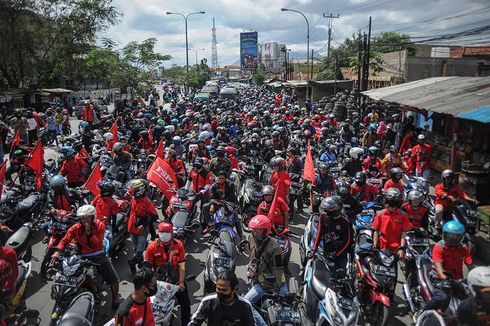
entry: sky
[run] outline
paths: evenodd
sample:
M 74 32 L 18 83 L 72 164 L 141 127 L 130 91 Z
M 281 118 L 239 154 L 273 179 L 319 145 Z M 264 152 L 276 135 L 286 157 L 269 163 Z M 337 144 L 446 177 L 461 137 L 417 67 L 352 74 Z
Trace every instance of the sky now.
M 153 36 L 158 40 L 156 50 L 161 53 L 171 55 L 173 59 L 164 63 L 165 67 L 185 64 L 185 28 L 184 19 L 177 15 L 166 15 L 167 11 L 185 13 L 205 11 L 205 14 L 192 15 L 188 19 L 189 50 L 189 63 L 194 65 L 196 57 L 194 50 L 198 50 L 198 60 L 204 57 L 211 61 L 212 19 L 216 19 L 218 62 L 220 66 L 239 63 L 239 33 L 246 31 L 258 31 L 259 42 L 277 42 L 286 44 L 295 58 L 304 58 L 306 51 L 306 22 L 300 14 L 293 12 L 282 12 L 280 8 L 288 8 L 302 11 L 310 23 L 310 47 L 319 56 L 326 55 L 327 20 L 322 13 L 340 15 L 339 19 L 333 19 L 332 46 L 336 47 L 359 29 L 367 31 L 369 16 L 372 16 L 372 35 L 376 36 L 383 32 L 391 31 L 404 32 L 416 38 L 412 40 L 421 40 L 428 36 L 447 34 L 482 26 L 489 24 L 490 2 L 486 0 L 309 0 L 167 0 L 113 0 L 113 4 L 123 15 L 118 24 L 110 28 L 101 36 L 111 38 L 121 46 L 131 41 L 142 41 Z M 461 38 L 437 44 L 490 44 L 490 34 L 487 30 L 486 35 Z

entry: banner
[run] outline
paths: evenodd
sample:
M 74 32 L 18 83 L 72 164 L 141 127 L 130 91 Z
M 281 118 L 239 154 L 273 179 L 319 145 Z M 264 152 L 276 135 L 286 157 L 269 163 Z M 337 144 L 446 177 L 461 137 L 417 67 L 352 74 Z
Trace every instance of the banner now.
M 251 70 L 255 70 L 257 66 L 257 54 L 258 32 L 246 32 L 244 33 L 240 33 L 240 65 L 242 70 L 247 69 Z
M 110 129 L 110 131 L 113 135 L 113 143 L 118 142 L 118 125 L 117 127 L 118 119 L 120 118 L 117 118 L 113 124 Z
M 83 187 L 84 188 L 90 190 L 90 191 L 94 196 L 95 197 L 100 194 L 100 190 L 97 185 L 97 184 L 102 178 L 101 170 L 100 165 L 100 160 L 96 165 L 92 171 Z
M 157 186 L 157 187 L 169 201 L 173 194 L 169 189 L 174 189 L 178 186 L 177 179 L 175 173 L 171 167 L 160 157 L 156 157 L 148 170 L 147 175 L 147 181 L 151 182 Z
M 308 181 L 311 183 L 313 183 L 315 179 L 315 171 L 313 159 L 311 151 L 311 147 L 310 140 L 308 140 L 307 154 L 306 157 L 304 167 L 303 175 L 303 179 Z
M 42 176 L 44 160 L 44 151 L 43 147 L 42 142 L 40 139 L 30 154 L 29 158 L 26 160 L 25 165 L 35 171 L 36 175 L 36 185 L 38 190 L 41 190 L 42 186 Z
M 6 173 L 6 168 L 7 160 L 3 160 L 5 161 L 0 165 L 0 200 L 2 195 L 3 191 L 3 187 Z

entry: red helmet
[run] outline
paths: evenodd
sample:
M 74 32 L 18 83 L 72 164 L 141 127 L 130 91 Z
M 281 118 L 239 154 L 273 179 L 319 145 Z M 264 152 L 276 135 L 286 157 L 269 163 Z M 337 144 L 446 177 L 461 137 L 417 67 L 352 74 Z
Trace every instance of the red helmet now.
M 248 226 L 251 230 L 255 230 L 264 229 L 266 230 L 266 236 L 269 236 L 271 228 L 272 228 L 272 224 L 270 220 L 267 216 L 263 215 L 256 215 L 249 221 Z
M 311 131 L 309 130 L 305 130 L 304 132 L 304 136 L 307 138 L 311 136 Z
M 313 118 L 316 120 L 319 120 L 320 119 L 320 115 L 316 114 L 315 114 Z
M 158 226 L 158 232 L 165 233 L 172 233 L 173 231 L 173 227 L 172 223 L 168 222 L 161 222 Z
M 286 166 L 287 164 L 285 159 L 281 157 L 276 157 L 275 160 L 275 164 L 280 168 L 278 169 L 282 170 L 286 169 Z
M 226 145 L 225 150 L 228 155 L 235 155 L 237 150 L 236 149 L 235 147 L 231 146 L 227 146 Z

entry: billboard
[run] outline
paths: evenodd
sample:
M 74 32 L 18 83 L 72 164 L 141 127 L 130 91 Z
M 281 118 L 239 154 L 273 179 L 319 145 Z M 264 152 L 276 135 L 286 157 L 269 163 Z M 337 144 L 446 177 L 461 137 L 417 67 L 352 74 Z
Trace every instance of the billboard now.
M 248 69 L 255 70 L 257 63 L 257 52 L 258 32 L 246 32 L 244 33 L 240 33 L 240 63 L 241 69 Z

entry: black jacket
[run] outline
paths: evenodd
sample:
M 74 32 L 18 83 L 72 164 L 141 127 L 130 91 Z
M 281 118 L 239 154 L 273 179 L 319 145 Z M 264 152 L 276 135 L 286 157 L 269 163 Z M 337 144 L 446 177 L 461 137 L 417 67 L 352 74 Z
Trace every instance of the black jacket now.
M 233 325 L 240 326 L 252 326 L 256 324 L 253 316 L 251 303 L 239 296 L 237 296 L 235 302 L 231 305 L 227 305 L 220 302 L 216 293 L 207 296 L 203 298 L 197 310 L 193 315 L 191 321 L 187 326 L 197 326 L 202 325 L 205 321 L 207 325 L 220 326 L 229 326 Z

